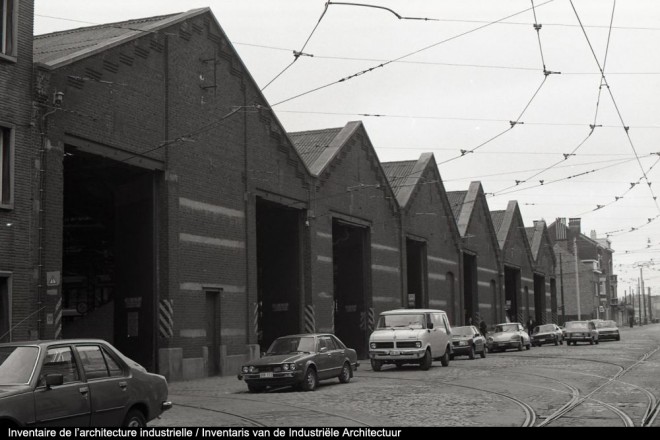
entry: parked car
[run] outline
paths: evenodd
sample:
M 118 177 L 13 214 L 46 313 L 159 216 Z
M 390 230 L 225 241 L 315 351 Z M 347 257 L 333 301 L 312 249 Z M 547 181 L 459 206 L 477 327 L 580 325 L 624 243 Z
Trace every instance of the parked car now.
M 369 353 L 372 369 L 379 372 L 384 364 L 395 364 L 398 368 L 405 364 L 418 364 L 422 370 L 428 370 L 431 366 L 433 359 L 440 359 L 442 366 L 448 366 L 452 349 L 451 341 L 452 331 L 447 315 L 444 311 L 431 309 L 399 309 L 384 312 L 380 314 L 375 331 L 370 335 L 369 344 Z
M 147 372 L 143 367 L 125 356 L 106 341 L 93 339 L 77 339 L 73 340 L 34 341 L 0 344 L 0 426 L 18 427 L 49 426 L 107 427 L 111 426 L 142 427 L 173 405 L 168 399 L 168 386 L 165 377 Z
M 536 326 L 533 331 L 531 337 L 533 347 L 534 346 L 541 346 L 548 343 L 553 343 L 554 345 L 558 345 L 563 344 L 564 339 L 562 329 L 558 326 L 554 324 L 543 324 L 545 325 Z
M 611 320 L 593 320 L 598 336 L 597 341 L 608 340 L 613 340 L 620 341 L 620 333 L 617 325 L 615 321 Z
M 599 343 L 598 334 L 594 322 L 590 321 L 570 321 L 565 324 L 567 345 L 577 345 L 577 342 L 588 342 L 593 345 Z
M 504 351 L 509 348 L 514 348 L 522 351 L 524 346 L 528 351 L 531 347 L 531 339 L 524 327 L 521 323 L 504 323 L 495 325 L 494 331 L 487 339 L 488 352 Z
M 471 359 L 474 359 L 477 352 L 482 358 L 486 358 L 486 339 L 475 326 L 465 326 L 461 327 L 452 327 L 452 352 L 449 359 L 453 359 L 457 356 L 467 356 Z
M 262 392 L 268 387 L 294 386 L 305 391 L 312 391 L 316 389 L 320 380 L 338 378 L 341 383 L 348 383 L 353 376 L 353 371 L 359 367 L 356 350 L 346 347 L 334 334 L 298 334 L 277 338 L 261 358 L 242 366 L 238 379 L 245 381 L 250 392 Z

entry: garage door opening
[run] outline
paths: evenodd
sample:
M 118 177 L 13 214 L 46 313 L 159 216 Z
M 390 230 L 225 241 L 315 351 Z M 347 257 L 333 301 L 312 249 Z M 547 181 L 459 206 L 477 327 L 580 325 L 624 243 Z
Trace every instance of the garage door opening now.
M 63 307 L 62 332 L 63 338 L 82 337 L 102 338 L 114 344 L 119 350 L 151 371 L 155 371 L 155 265 L 155 172 L 66 147 L 65 151 L 64 168 L 62 299 Z
M 504 270 L 505 278 L 505 307 L 506 315 L 510 322 L 523 322 L 520 314 L 519 303 L 518 299 L 521 285 L 521 270 L 514 268 L 505 266 Z
M 478 303 L 477 256 L 465 253 L 463 254 L 464 270 L 464 323 L 467 324 L 471 323 L 478 326 L 477 318 L 478 311 Z
M 535 320 L 537 324 L 546 324 L 546 315 L 545 311 L 546 307 L 545 284 L 545 277 L 540 275 L 534 274 L 534 300 L 535 316 Z
M 368 280 L 368 260 L 369 256 L 367 252 L 368 236 L 368 229 L 363 227 L 348 224 L 337 219 L 333 219 L 332 233 L 333 237 L 333 278 L 335 311 L 334 316 L 334 323 L 335 333 L 347 346 L 356 350 L 359 358 L 364 359 L 367 355 L 368 334 L 366 320 L 368 301 L 370 294 L 370 284 Z
M 407 238 L 406 243 L 407 271 L 407 303 L 409 308 L 423 308 L 428 307 L 427 282 L 426 251 L 426 243 L 424 242 Z
M 266 350 L 277 337 L 301 332 L 302 275 L 301 264 L 301 227 L 303 216 L 303 211 L 257 198 L 256 207 L 257 242 L 257 288 L 259 309 L 258 328 L 258 341 L 262 351 Z

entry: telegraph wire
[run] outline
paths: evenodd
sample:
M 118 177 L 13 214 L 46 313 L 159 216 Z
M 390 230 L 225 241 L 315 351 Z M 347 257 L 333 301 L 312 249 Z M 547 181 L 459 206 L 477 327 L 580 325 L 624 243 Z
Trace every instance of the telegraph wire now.
M 629 127 L 626 125 L 612 91 L 605 77 L 604 69 L 601 65 L 595 53 L 594 49 L 583 25 L 579 15 L 573 3 L 573 0 L 569 0 L 569 1 L 579 23 L 588 45 L 601 74 L 602 83 L 605 85 L 612 101 L 629 143 L 637 159 L 637 163 L 643 174 L 643 177 L 647 184 L 657 210 L 660 212 L 660 207 L 647 175 L 642 165 L 635 147 L 629 132 Z M 614 4 L 617 2 L 614 0 Z
M 261 89 L 262 92 L 271 84 L 276 80 L 283 74 L 302 56 L 306 56 L 313 57 L 314 55 L 303 53 L 306 47 L 310 40 L 320 24 L 328 9 L 330 2 L 328 1 L 325 5 L 323 11 L 316 24 L 307 38 L 301 49 L 298 51 L 294 50 L 293 52 L 294 60 L 289 64 L 272 79 L 263 87 Z
M 283 100 L 271 105 L 271 108 L 284 103 L 315 92 L 340 83 L 350 80 L 368 73 L 379 68 L 381 68 L 424 51 L 480 30 L 507 19 L 524 13 L 529 11 L 531 7 L 503 18 L 483 25 L 458 34 L 401 56 L 397 58 L 386 61 L 380 64 L 376 65 L 335 81 L 315 88 Z M 553 0 L 547 0 L 547 1 L 538 6 L 543 6 L 555 1 Z

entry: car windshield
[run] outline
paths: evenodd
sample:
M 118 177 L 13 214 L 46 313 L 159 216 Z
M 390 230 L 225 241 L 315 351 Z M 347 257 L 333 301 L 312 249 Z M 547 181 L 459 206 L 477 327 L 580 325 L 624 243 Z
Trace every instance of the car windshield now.
M 4 385 L 17 384 L 28 384 L 30 380 L 40 350 L 36 347 L 19 346 L 17 347 L 0 347 L 0 384 Z
M 534 328 L 534 333 L 540 333 L 551 332 L 555 330 L 553 325 L 542 325 Z
M 508 332 L 514 332 L 518 330 L 518 328 L 517 324 L 501 324 L 495 326 L 495 333 Z
M 315 352 L 315 337 L 285 337 L 276 339 L 271 345 L 266 354 L 269 355 L 276 355 L 293 353 L 298 352 Z
M 455 336 L 473 336 L 474 332 L 472 328 L 467 326 L 463 327 L 453 327 L 452 330 L 452 334 Z
M 581 321 L 579 322 L 570 322 L 566 323 L 566 329 L 587 329 L 587 322 Z
M 377 328 L 381 329 L 388 328 L 405 328 L 420 329 L 424 328 L 424 314 L 393 314 L 391 315 L 381 315 L 378 322 Z

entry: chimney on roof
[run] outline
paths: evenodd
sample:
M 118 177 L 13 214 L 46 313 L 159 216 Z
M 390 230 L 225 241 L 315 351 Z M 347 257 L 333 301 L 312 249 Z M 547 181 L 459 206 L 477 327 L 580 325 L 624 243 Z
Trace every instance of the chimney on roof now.
M 598 239 L 597 234 L 595 230 L 591 230 L 590 234 L 590 238 L 594 240 Z
M 564 218 L 557 218 L 555 223 L 556 237 L 555 235 L 556 240 L 567 240 L 567 234 L 566 219 Z
M 576 235 L 582 234 L 581 233 L 581 218 L 569 218 L 569 230 Z

